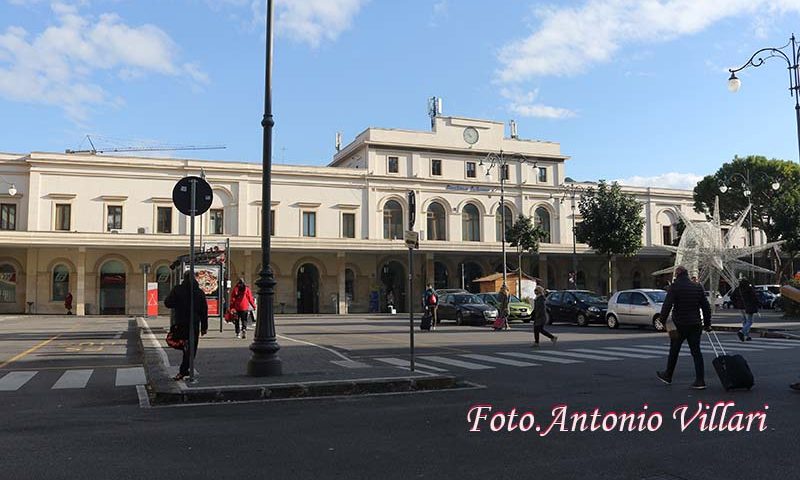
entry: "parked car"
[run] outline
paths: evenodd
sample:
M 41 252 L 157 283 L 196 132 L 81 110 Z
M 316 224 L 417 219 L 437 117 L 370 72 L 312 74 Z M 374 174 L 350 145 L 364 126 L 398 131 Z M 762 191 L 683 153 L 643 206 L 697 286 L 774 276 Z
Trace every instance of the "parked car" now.
M 525 323 L 529 323 L 531 321 L 533 309 L 531 305 L 522 301 L 514 295 L 510 295 L 509 300 L 509 320 L 521 320 Z M 476 295 L 483 301 L 499 310 L 499 293 L 496 292 L 492 293 L 481 293 Z
M 718 293 L 713 292 L 709 291 L 705 291 L 706 296 L 709 302 L 709 304 L 713 306 L 715 310 L 721 308 L 723 304 L 723 296 Z
M 608 311 L 606 317 L 607 327 L 614 329 L 622 325 L 637 325 L 642 326 L 647 325 L 652 326 L 658 331 L 665 331 L 664 321 L 659 317 L 667 292 L 663 290 L 651 289 L 634 289 L 616 292 L 608 302 Z
M 734 308 L 734 304 L 730 296 L 733 290 L 731 288 L 722 298 L 722 308 L 725 309 L 729 309 Z
M 780 295 L 780 290 L 781 286 L 776 284 L 765 284 L 763 285 L 754 285 L 754 289 L 756 292 L 761 291 L 767 291 L 775 295 Z
M 438 320 L 455 320 L 457 325 L 470 324 L 484 325 L 489 322 L 493 322 L 496 319 L 498 312 L 496 308 L 483 302 L 477 295 L 466 293 L 447 293 L 443 297 L 439 297 L 438 314 Z
M 466 290 L 457 288 L 447 288 L 443 289 L 436 289 L 434 290 L 438 298 L 440 298 L 445 295 L 449 293 L 470 293 Z
M 771 292 L 767 290 L 756 290 L 756 297 L 761 308 L 770 309 L 774 309 L 779 303 L 779 297 Z
M 591 322 L 605 322 L 608 302 L 606 298 L 599 295 L 593 292 L 584 290 L 564 290 L 562 291 L 553 291 L 546 298 L 546 306 L 549 316 L 549 324 L 558 321 L 574 322 L 581 326 L 586 326 Z

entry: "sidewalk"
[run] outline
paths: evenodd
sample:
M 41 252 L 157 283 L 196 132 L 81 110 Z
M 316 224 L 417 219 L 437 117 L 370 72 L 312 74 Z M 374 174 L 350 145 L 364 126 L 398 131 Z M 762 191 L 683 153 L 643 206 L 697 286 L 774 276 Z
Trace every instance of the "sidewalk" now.
M 458 388 L 462 383 L 454 376 L 414 372 L 400 367 L 386 366 L 372 366 L 350 359 L 342 352 L 283 336 L 279 337 L 281 348 L 278 354 L 283 362 L 283 375 L 276 377 L 251 377 L 246 375 L 247 364 L 251 354 L 249 347 L 255 330 L 248 330 L 248 339 L 236 339 L 229 326 L 221 333 L 211 325 L 208 334 L 200 339 L 195 365 L 197 382 L 193 384 L 172 379 L 180 365 L 182 352 L 166 346 L 165 339 L 169 323 L 168 317 L 145 319 L 137 317 L 140 344 L 143 352 L 150 401 L 154 404 L 195 403 L 351 395 L 419 391 Z
M 800 338 L 800 321 L 792 318 L 788 319 L 783 318 L 781 312 L 763 311 L 760 316 L 756 316 L 751 333 L 763 337 L 786 338 Z M 713 318 L 713 329 L 720 331 L 726 331 L 735 332 L 741 329 L 742 322 L 741 315 L 738 310 L 725 310 L 716 312 Z

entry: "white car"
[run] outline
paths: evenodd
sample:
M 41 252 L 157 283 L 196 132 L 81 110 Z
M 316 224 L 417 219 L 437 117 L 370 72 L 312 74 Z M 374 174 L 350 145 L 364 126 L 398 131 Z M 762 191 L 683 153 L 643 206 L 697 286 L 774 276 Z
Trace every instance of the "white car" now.
M 617 292 L 609 299 L 606 319 L 608 327 L 614 329 L 622 325 L 652 326 L 658 331 L 665 331 L 665 326 L 660 318 L 660 314 L 667 292 L 663 290 L 653 289 L 634 289 Z

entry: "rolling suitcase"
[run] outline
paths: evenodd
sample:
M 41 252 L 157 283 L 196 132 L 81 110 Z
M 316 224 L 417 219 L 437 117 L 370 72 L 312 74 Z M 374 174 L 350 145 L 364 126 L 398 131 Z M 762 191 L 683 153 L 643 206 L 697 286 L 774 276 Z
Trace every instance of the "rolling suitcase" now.
M 422 317 L 420 325 L 420 329 L 424 331 L 430 331 L 431 329 L 432 321 L 433 317 L 431 314 L 427 313 L 422 316 Z
M 716 333 L 716 332 L 706 332 L 715 354 L 715 357 L 712 363 L 725 390 L 742 389 L 751 389 L 754 384 L 754 378 L 749 366 L 743 356 L 739 355 L 727 355 Z M 712 339 L 712 333 L 717 345 Z M 717 344 L 720 348 L 718 353 Z

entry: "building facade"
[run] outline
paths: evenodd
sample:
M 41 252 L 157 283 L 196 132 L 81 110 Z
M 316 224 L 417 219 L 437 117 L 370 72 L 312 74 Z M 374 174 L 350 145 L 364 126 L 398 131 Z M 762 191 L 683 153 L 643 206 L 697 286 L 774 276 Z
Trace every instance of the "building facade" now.
M 368 128 L 337 153 L 326 167 L 273 165 L 272 205 L 261 205 L 261 164 L 60 153 L 0 154 L 0 180 L 17 188 L 12 197 L 0 183 L 0 205 L 3 221 L 0 230 L 0 313 L 63 313 L 65 293 L 72 292 L 76 314 L 133 314 L 142 312 L 145 282 L 158 282 L 161 299 L 169 289 L 169 265 L 188 250 L 189 219 L 174 208 L 170 194 L 178 179 L 204 171 L 214 193 L 212 208 L 196 224 L 205 241 L 230 240 L 231 277 L 254 282 L 260 269 L 261 209 L 270 207 L 273 269 L 278 283 L 275 304 L 277 313 L 350 313 L 383 310 L 390 291 L 401 312 L 406 306 L 407 252 L 403 237 L 409 214 L 406 192 L 416 192 L 415 228 L 420 234 L 420 249 L 415 252 L 412 300 L 416 309 L 424 282 L 443 287 L 474 287 L 471 280 L 502 269 L 501 244 L 502 207 L 508 224 L 520 214 L 533 216 L 549 234 L 537 255 L 523 259 L 524 272 L 543 279 L 548 288 L 567 288 L 568 274 L 576 262 L 578 287 L 606 292 L 606 262 L 581 243 L 573 246 L 573 198 L 564 194 L 566 158 L 557 143 L 505 137 L 505 124 L 490 121 L 438 116 L 430 132 Z M 670 265 L 671 255 L 660 246 L 671 243 L 677 234 L 675 208 L 693 216 L 691 191 L 624 187 L 643 203 L 646 222 L 642 249 L 636 257 L 617 259 L 613 281 L 614 289 L 655 286 L 659 280 L 649 274 Z M 495 166 L 487 178 L 488 155 L 502 152 L 509 160 L 506 172 Z M 517 253 L 509 247 L 508 268 L 517 268 Z M 500 205 L 500 174 L 505 175 L 505 205 Z

